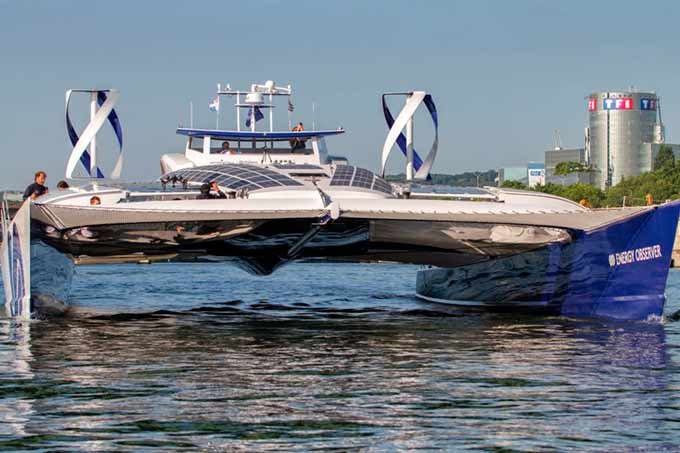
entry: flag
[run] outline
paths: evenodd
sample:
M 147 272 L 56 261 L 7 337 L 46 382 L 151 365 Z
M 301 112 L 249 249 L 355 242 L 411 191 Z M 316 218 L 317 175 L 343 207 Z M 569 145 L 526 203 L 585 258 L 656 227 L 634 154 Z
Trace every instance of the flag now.
M 209 104 L 209 110 L 216 112 L 219 112 L 219 96 L 216 96 L 213 101 Z
M 289 112 L 293 112 L 294 110 L 294 106 L 291 101 L 289 97 L 288 102 L 288 110 Z
M 251 121 L 254 115 L 254 121 L 256 122 L 264 118 L 264 116 L 259 107 L 255 106 L 253 106 L 249 111 L 248 116 L 245 123 L 246 127 L 250 127 L 251 125 Z

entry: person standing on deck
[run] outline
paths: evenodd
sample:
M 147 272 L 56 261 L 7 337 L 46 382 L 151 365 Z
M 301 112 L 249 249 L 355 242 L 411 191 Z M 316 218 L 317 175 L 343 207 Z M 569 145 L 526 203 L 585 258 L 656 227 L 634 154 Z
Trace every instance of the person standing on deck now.
M 23 196 L 23 200 L 30 198 L 33 200 L 40 196 L 45 195 L 48 191 L 48 187 L 44 185 L 46 181 L 46 173 L 41 170 L 36 172 L 34 176 L 34 183 L 30 184 L 25 190 Z
M 298 139 L 299 138 L 295 138 L 290 140 L 291 148 L 293 152 L 298 149 L 304 149 L 306 146 L 306 141 Z M 302 132 L 304 131 L 304 127 L 302 122 L 299 122 L 294 128 L 293 126 L 292 132 Z
M 653 198 L 652 194 L 648 192 L 645 197 L 645 201 L 647 206 L 649 206 L 653 205 Z

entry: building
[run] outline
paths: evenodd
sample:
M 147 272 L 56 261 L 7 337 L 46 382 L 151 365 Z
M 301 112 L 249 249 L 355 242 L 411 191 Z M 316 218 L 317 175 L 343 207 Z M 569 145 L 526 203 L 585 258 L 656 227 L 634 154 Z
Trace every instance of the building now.
M 661 120 L 659 99 L 655 92 L 617 91 L 615 92 L 594 92 L 588 98 L 588 126 L 586 130 L 586 160 L 594 168 L 593 183 L 603 189 L 616 184 L 624 177 L 635 176 L 651 169 L 653 148 L 648 145 L 656 145 L 664 143 L 664 128 Z
M 677 162 L 680 157 L 680 144 L 673 144 L 665 143 L 661 144 L 653 143 L 644 143 L 641 147 L 642 171 L 646 172 L 654 170 L 653 166 L 657 156 L 659 150 L 661 146 L 665 146 L 671 148 L 671 149 Z
M 534 187 L 537 185 L 545 185 L 545 165 L 542 163 L 530 163 L 526 166 L 517 166 L 500 168 L 498 171 L 498 182 L 499 186 L 508 181 L 516 181 L 530 187 Z
M 516 181 L 526 185 L 528 184 L 528 170 L 527 166 L 516 166 L 514 167 L 505 167 L 498 170 L 499 185 L 502 185 L 506 181 Z
M 545 175 L 545 164 L 541 163 L 529 163 L 527 167 L 528 175 L 528 187 L 534 187 L 538 185 L 545 185 L 546 180 Z
M 585 148 L 573 148 L 569 149 L 560 148 L 546 151 L 545 152 L 545 165 L 546 177 L 554 176 L 555 168 L 559 162 L 575 162 L 585 164 L 586 162 Z
M 577 172 L 564 175 L 555 175 L 555 170 L 558 163 L 565 162 L 575 162 L 586 165 L 586 154 L 584 148 L 571 148 L 567 149 L 561 148 L 545 151 L 545 182 L 554 184 L 569 185 L 577 183 L 592 184 L 592 172 Z
M 593 185 L 593 172 L 575 172 L 564 175 L 556 175 L 546 176 L 546 183 L 556 184 L 561 185 L 584 184 Z

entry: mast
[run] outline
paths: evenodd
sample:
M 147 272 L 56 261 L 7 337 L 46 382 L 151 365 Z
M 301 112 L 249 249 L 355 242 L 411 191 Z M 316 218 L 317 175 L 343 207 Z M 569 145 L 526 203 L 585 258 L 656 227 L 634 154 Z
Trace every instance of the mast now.
M 236 111 L 236 115 L 237 131 L 240 131 L 240 109 L 238 106 L 240 103 L 240 91 L 236 91 L 236 106 L 237 104 Z
M 220 129 L 219 128 L 219 119 L 220 115 L 219 100 L 219 94 L 221 90 L 221 86 L 220 83 L 217 83 L 217 97 L 218 99 L 216 117 L 216 130 Z
M 227 84 L 225 88 L 218 84 L 218 96 L 235 96 L 235 102 L 234 106 L 236 110 L 236 131 L 242 131 L 241 124 L 241 109 L 244 108 L 248 109 L 246 115 L 251 121 L 249 129 L 252 132 L 256 132 L 255 119 L 255 106 L 259 109 L 269 109 L 269 131 L 274 133 L 273 104 L 274 96 L 288 96 L 289 100 L 292 94 L 292 89 L 290 83 L 287 87 L 276 86 L 273 80 L 268 80 L 263 84 L 252 84 L 249 90 L 243 91 L 231 89 L 230 84 Z M 263 100 L 264 95 L 267 95 L 268 103 Z M 289 124 L 290 122 L 290 111 L 289 113 Z M 244 98 L 240 98 L 243 94 Z M 218 125 L 215 129 L 219 129 Z
M 270 90 L 269 97 L 269 103 L 272 107 L 269 108 L 269 118 L 270 128 L 270 132 L 272 132 L 274 131 L 273 126 L 273 95 Z
M 97 159 L 96 150 L 97 152 L 96 134 L 94 134 L 90 142 L 90 175 L 97 175 Z M 97 112 L 97 102 L 98 92 L 93 90 L 90 94 L 90 123 L 93 122 Z
M 413 115 L 411 115 L 408 120 L 406 124 L 406 144 L 407 150 L 406 157 L 407 161 L 406 168 L 406 180 L 410 182 L 413 180 L 414 173 L 414 169 L 413 165 L 414 157 L 413 136 L 414 124 Z M 412 96 L 412 93 L 406 97 L 406 103 L 408 103 Z

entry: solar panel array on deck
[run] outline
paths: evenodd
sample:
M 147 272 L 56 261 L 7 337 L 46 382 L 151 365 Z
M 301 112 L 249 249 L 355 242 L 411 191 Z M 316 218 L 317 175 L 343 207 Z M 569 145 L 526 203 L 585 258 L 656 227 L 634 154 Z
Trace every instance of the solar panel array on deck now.
M 336 167 L 329 186 L 336 186 L 359 187 L 379 191 L 384 193 L 391 194 L 392 190 L 391 186 L 384 180 L 370 171 L 365 169 L 346 165 L 341 165 Z
M 240 164 L 236 165 L 232 164 L 218 164 L 174 171 L 163 176 L 164 180 L 175 176 L 181 180 L 185 179 L 192 183 L 199 183 L 216 182 L 219 186 L 235 190 L 241 189 L 254 190 L 265 188 L 285 186 L 302 186 L 303 184 L 287 176 L 266 168 L 249 165 Z

